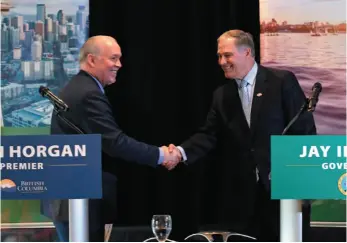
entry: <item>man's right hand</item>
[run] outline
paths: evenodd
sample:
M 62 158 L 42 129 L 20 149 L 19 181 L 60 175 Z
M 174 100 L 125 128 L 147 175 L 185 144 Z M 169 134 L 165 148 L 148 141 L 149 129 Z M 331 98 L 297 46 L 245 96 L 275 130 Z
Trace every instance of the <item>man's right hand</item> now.
M 173 169 L 176 167 L 178 163 L 182 161 L 182 156 L 180 151 L 174 144 L 170 144 L 169 147 L 164 146 L 162 147 L 164 150 L 164 161 L 163 166 L 165 166 L 168 170 L 172 170 Z

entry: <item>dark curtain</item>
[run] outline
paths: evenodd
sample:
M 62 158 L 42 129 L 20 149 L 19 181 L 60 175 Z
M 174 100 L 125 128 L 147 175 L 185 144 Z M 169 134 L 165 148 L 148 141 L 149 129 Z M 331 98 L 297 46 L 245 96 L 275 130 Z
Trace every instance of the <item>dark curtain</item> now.
M 259 57 L 259 2 L 255 0 L 155 0 L 106 0 L 100 1 L 90 0 L 90 36 L 99 35 L 109 35 L 115 37 L 121 46 L 123 54 L 123 67 L 118 74 L 117 83 L 107 88 L 107 94 L 113 106 L 115 118 L 125 133 L 139 140 L 159 146 L 171 143 L 179 144 L 190 136 L 204 122 L 212 97 L 212 92 L 226 81 L 220 68 L 217 64 L 216 47 L 216 39 L 224 32 L 230 29 L 242 29 L 253 34 L 256 45 L 257 56 Z M 154 169 L 125 162 L 114 163 L 113 158 L 108 158 L 108 165 L 118 178 L 118 220 L 115 224 L 121 226 L 150 225 L 152 214 L 171 214 L 173 221 L 173 229 L 170 238 L 179 240 L 207 224 L 216 224 L 214 217 L 215 202 L 219 199 L 220 193 L 213 183 L 218 175 L 218 157 L 212 152 L 211 155 L 191 166 L 180 165 L 170 173 L 163 168 Z

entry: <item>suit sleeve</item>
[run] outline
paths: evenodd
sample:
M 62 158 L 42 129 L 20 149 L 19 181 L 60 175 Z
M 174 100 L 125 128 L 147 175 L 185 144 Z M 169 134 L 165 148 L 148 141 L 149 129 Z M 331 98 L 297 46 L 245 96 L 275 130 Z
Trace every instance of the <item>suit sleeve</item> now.
M 217 107 L 217 96 L 215 91 L 213 98 L 213 102 L 209 111 L 204 125 L 192 136 L 187 140 L 180 145 L 184 149 L 187 159 L 186 163 L 189 164 L 193 163 L 207 155 L 211 150 L 215 148 L 217 142 L 218 136 L 219 131 L 221 127 L 220 124 L 220 119 Z
M 286 120 L 287 125 L 296 115 L 304 103 L 306 98 L 304 93 L 302 89 L 299 84 L 298 80 L 292 72 L 288 72 L 284 80 L 283 85 L 283 104 Z M 286 135 L 316 135 L 316 128 L 313 115 L 310 112 L 304 111 L 297 120 L 291 127 L 288 131 Z
M 109 104 L 106 97 L 99 92 L 89 92 L 84 100 L 81 108 L 83 109 L 86 119 L 84 122 L 84 128 L 88 133 L 101 134 L 102 138 L 102 150 L 110 156 L 119 158 L 124 160 L 147 165 L 154 167 L 156 166 L 159 158 L 159 151 L 158 147 L 141 142 L 138 141 L 128 136 L 123 132 L 115 121 Z

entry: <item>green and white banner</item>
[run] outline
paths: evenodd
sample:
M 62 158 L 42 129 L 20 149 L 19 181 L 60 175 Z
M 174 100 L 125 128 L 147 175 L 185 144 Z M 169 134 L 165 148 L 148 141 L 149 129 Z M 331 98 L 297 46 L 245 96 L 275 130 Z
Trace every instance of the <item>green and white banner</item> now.
M 271 136 L 271 199 L 346 199 L 347 193 L 347 161 L 346 163 L 347 155 L 346 136 L 319 135 L 315 136 Z

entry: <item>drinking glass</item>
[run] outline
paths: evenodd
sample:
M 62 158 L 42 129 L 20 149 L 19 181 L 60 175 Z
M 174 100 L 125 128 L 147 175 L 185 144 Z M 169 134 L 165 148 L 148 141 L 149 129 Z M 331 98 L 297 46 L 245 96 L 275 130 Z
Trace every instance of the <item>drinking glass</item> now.
M 169 236 L 171 232 L 172 227 L 172 223 L 171 216 L 169 215 L 153 215 L 151 224 L 153 233 L 159 242 L 165 242 Z

